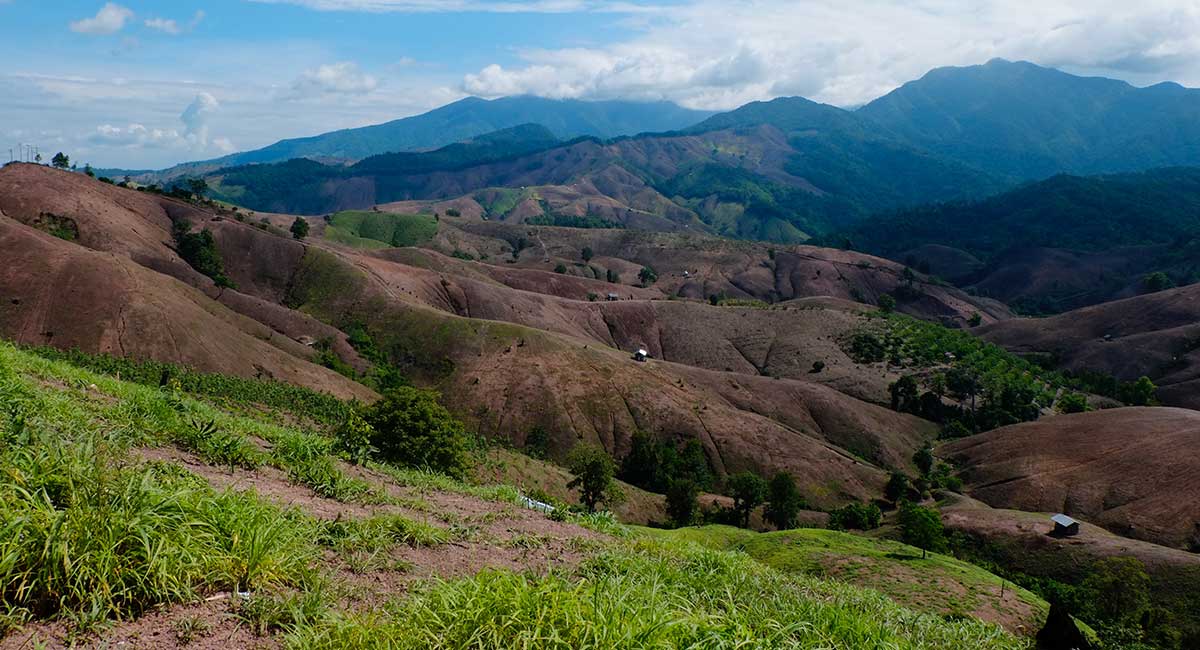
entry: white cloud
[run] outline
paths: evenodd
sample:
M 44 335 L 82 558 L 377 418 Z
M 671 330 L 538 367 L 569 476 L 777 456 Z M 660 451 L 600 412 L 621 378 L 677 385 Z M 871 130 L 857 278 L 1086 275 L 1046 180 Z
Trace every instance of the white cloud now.
M 1073 71 L 1104 74 L 1146 83 L 1171 78 L 1187 83 L 1200 84 L 1200 4 L 1155 0 L 1133 3 L 1103 0 L 1085 4 L 1074 0 L 976 0 L 972 1 L 830 0 L 697 0 L 640 24 L 628 21 L 632 37 L 603 47 L 521 51 L 521 65 L 504 67 L 493 64 L 463 78 L 463 90 L 483 97 L 527 93 L 551 97 L 668 99 L 699 108 L 728 109 L 752 100 L 797 94 L 840 105 L 864 103 L 937 66 L 977 64 L 994 57 L 1028 60 Z
M 100 9 L 94 17 L 83 19 L 70 23 L 69 28 L 76 33 L 96 34 L 102 35 L 116 33 L 122 29 L 127 21 L 133 17 L 134 11 L 115 3 L 108 2 Z
M 329 95 L 363 95 L 373 91 L 379 86 L 376 78 L 360 71 L 354 62 L 339 62 L 331 64 L 325 64 L 305 71 L 293 82 L 283 98 L 292 99 L 319 97 Z
M 205 92 L 200 92 L 179 117 L 185 127 L 184 137 L 194 145 L 200 148 L 208 147 L 209 142 L 209 129 L 208 122 L 210 117 L 219 110 L 220 104 L 212 94 Z
M 149 18 L 144 21 L 145 27 L 171 35 L 178 35 L 184 32 L 194 30 L 206 16 L 204 10 L 198 10 L 187 24 L 181 27 L 179 23 L 174 19 L 170 19 L 157 17 Z

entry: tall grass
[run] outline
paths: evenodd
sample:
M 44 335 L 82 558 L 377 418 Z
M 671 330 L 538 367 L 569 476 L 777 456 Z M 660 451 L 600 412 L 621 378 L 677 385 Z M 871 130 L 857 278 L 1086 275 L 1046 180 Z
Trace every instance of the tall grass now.
M 948 622 L 939 617 L 916 614 L 879 595 L 837 583 L 783 575 L 738 554 L 708 550 L 689 545 L 669 545 L 641 542 L 600 554 L 583 565 L 574 575 L 554 574 L 542 577 L 502 572 L 485 572 L 471 579 L 439 583 L 409 599 L 393 603 L 386 611 L 327 619 L 319 625 L 301 626 L 287 639 L 292 648 L 550 648 L 568 650 L 702 648 L 898 649 L 961 650 L 1013 650 L 1029 645 L 990 625 L 975 621 Z

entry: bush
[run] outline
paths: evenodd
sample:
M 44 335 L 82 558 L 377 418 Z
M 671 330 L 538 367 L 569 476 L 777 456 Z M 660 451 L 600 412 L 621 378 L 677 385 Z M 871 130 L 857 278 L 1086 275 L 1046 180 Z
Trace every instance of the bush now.
M 846 530 L 850 529 L 863 530 L 871 530 L 879 527 L 883 514 L 877 505 L 864 503 L 853 503 L 830 512 L 829 528 L 833 530 Z
M 1086 397 L 1079 393 L 1065 393 L 1060 397 L 1056 406 L 1060 412 L 1065 414 L 1086 412 L 1090 409 Z
M 880 310 L 884 313 L 891 313 L 895 310 L 896 304 L 896 300 L 891 295 L 883 294 L 878 299 L 877 304 Z
M 308 236 L 310 229 L 308 221 L 302 217 L 296 217 L 290 228 L 293 238 L 297 240 L 303 240 Z
M 364 419 L 373 431 L 370 442 L 378 451 L 378 456 L 383 460 L 408 467 L 427 468 L 460 478 L 465 475 L 470 466 L 468 455 L 468 438 L 463 425 L 439 403 L 437 393 L 408 387 L 398 387 L 385 392 L 382 399 L 367 408 L 363 414 Z
M 173 235 L 179 255 L 191 266 L 197 271 L 213 280 L 218 287 L 226 288 L 236 288 L 236 286 L 224 273 L 222 260 L 217 250 L 214 237 L 209 229 L 205 229 L 198 233 L 190 233 L 190 224 L 180 219 L 173 224 Z
M 908 495 L 911 485 L 908 477 L 902 473 L 893 471 L 885 488 L 885 498 L 894 503 L 898 502 Z

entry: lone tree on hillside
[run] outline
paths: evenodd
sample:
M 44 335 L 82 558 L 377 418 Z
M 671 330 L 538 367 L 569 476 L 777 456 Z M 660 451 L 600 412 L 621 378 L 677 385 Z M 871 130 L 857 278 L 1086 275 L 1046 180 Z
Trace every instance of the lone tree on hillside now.
M 589 247 L 583 247 L 581 251 L 581 257 L 584 262 L 589 262 L 593 258 L 594 254 L 593 250 Z
M 54 168 L 63 169 L 67 169 L 71 166 L 69 157 L 62 152 L 58 152 L 51 158 L 51 164 Z
M 644 286 L 648 286 L 654 283 L 658 278 L 656 273 L 651 267 L 643 267 L 637 276 Z
M 916 451 L 912 458 L 914 464 L 916 465 L 922 476 L 928 476 L 933 470 L 935 460 L 932 448 L 927 445 Z
M 290 230 L 294 238 L 298 240 L 302 240 L 308 236 L 310 228 L 309 223 L 302 217 L 297 217 L 290 227 Z
M 734 500 L 733 510 L 739 514 L 741 527 L 745 528 L 749 526 L 749 520 L 751 512 L 766 500 L 768 492 L 768 484 L 761 476 L 748 471 L 735 474 L 728 479 L 728 493 Z
M 598 503 L 603 502 L 613 506 L 620 501 L 622 496 L 614 481 L 615 465 L 612 459 L 604 450 L 592 445 L 582 444 L 574 448 L 568 458 L 568 469 L 575 476 L 567 485 L 567 489 L 579 489 L 581 500 L 589 512 L 595 512 Z
M 363 415 L 372 432 L 370 442 L 383 460 L 419 468 L 427 468 L 460 478 L 465 475 L 470 465 L 468 454 L 468 438 L 463 425 L 440 404 L 436 392 L 403 386 L 386 391 L 381 399 L 366 409 Z
M 804 499 L 797 489 L 793 476 L 784 472 L 779 472 L 773 476 L 768 487 L 767 504 L 764 514 L 766 520 L 780 530 L 795 528 L 797 513 L 805 505 Z
M 200 199 L 209 188 L 207 182 L 202 178 L 192 178 L 187 180 L 187 188 L 196 199 Z
M 902 542 L 922 549 L 922 559 L 926 558 L 928 550 L 936 551 L 945 547 L 945 538 L 943 525 L 939 514 L 936 510 L 919 506 L 910 502 L 906 502 L 901 505 L 899 520 Z

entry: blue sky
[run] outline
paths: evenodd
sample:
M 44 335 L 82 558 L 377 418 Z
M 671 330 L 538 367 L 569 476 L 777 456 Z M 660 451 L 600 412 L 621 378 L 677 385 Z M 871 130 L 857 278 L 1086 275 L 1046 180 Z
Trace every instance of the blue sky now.
M 0 55 L 6 63 L 0 74 L 0 143 L 35 143 L 46 153 L 61 149 L 97 166 L 156 167 L 262 146 L 275 140 L 379 122 L 417 113 L 471 94 L 491 97 L 525 92 L 549 97 L 667 99 L 697 108 L 728 109 L 752 100 L 795 94 L 844 106 L 861 104 L 937 66 L 981 63 L 995 56 L 1030 60 L 1075 72 L 1113 76 L 1141 85 L 1167 80 L 1200 86 L 1200 6 L 1192 0 L 1145 0 L 1134 4 L 1112 0 L 687 0 L 504 0 L 194 0 L 170 1 L 0 0 Z

